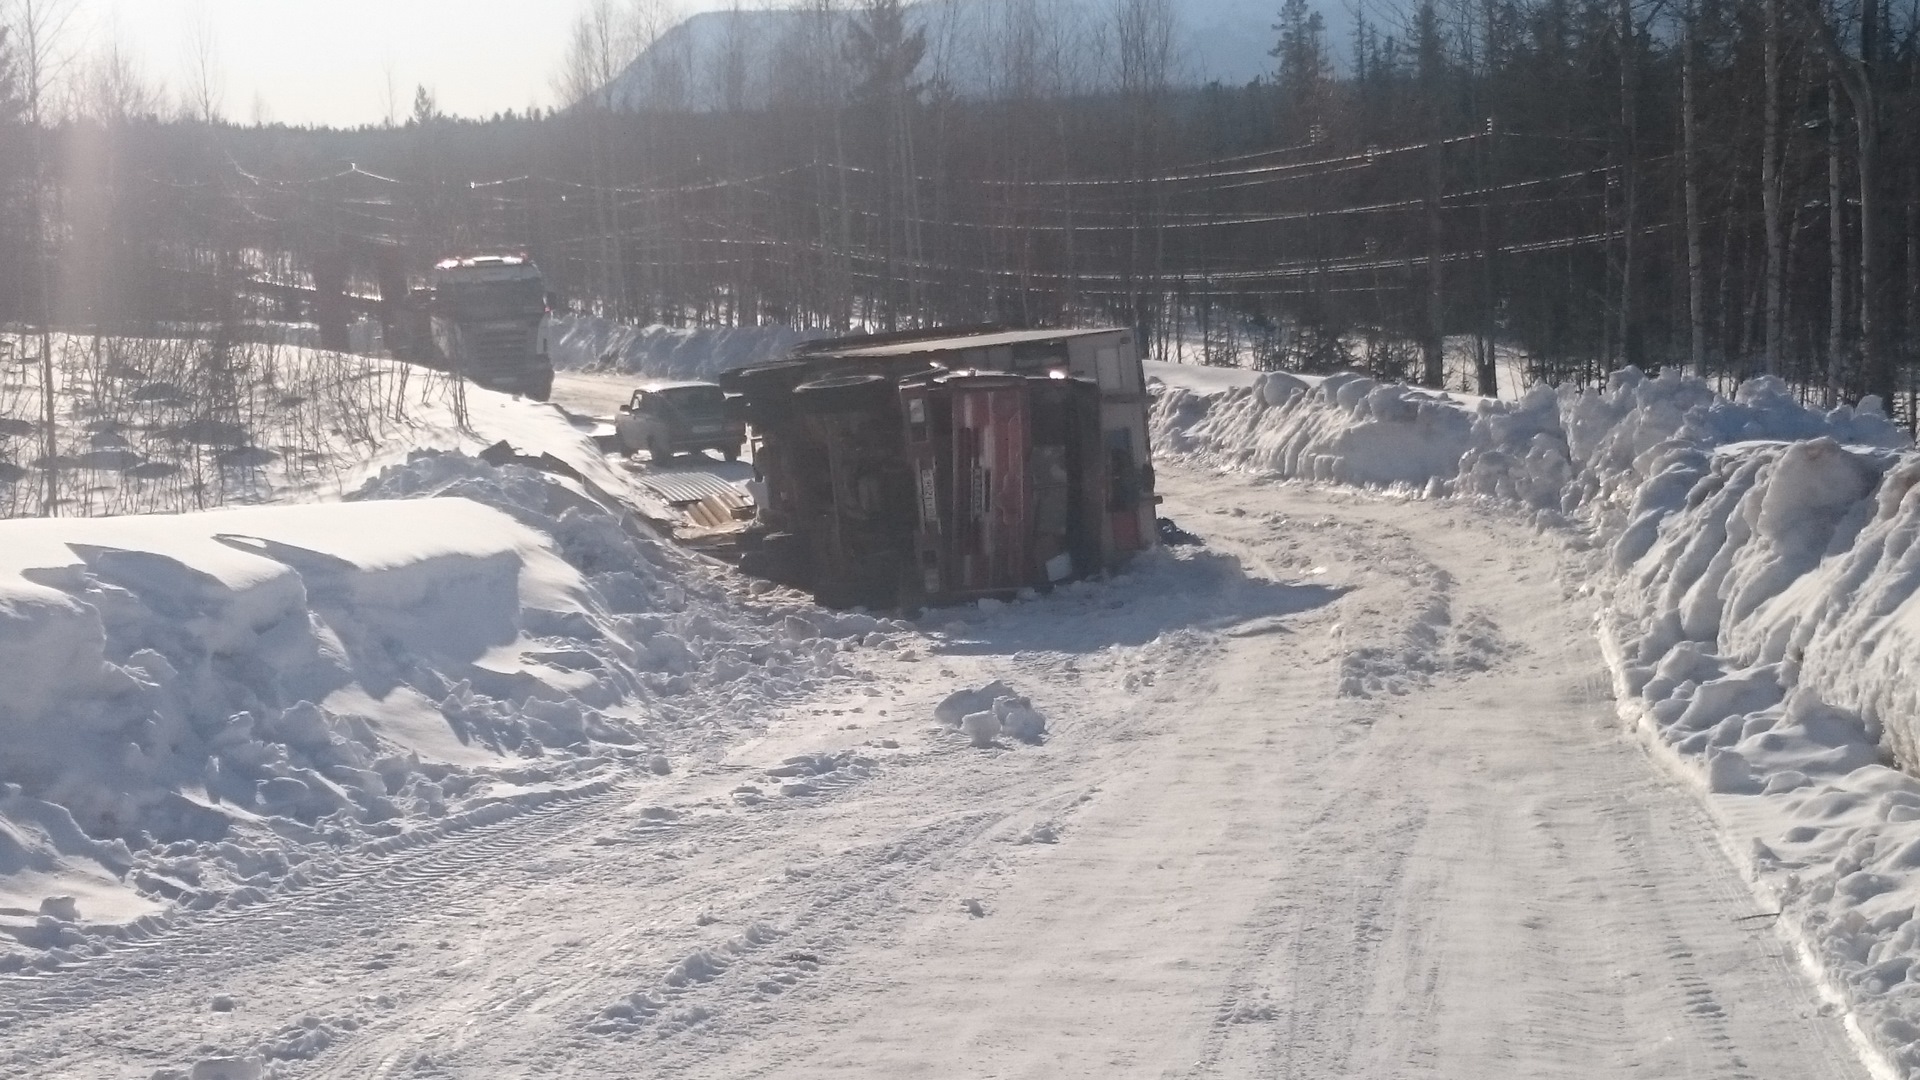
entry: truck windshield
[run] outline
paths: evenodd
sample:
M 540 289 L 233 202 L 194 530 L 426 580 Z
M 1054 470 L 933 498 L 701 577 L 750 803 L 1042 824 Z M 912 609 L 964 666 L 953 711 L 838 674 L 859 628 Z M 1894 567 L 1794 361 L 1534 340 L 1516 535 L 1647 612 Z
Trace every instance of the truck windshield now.
M 542 315 L 545 310 L 545 292 L 543 280 L 536 278 L 510 281 L 478 282 L 443 282 L 438 289 L 438 296 L 455 318 L 465 320 L 508 319 L 524 319 Z

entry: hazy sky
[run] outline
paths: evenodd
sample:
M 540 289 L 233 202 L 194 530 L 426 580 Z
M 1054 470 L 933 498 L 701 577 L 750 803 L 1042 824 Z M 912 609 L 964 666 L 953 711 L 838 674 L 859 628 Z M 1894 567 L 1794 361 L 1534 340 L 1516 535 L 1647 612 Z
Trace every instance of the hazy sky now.
M 256 94 L 271 119 L 291 123 L 356 124 L 383 120 L 388 112 L 390 73 L 395 109 L 402 117 L 409 111 L 416 84 L 432 87 L 444 111 L 473 116 L 551 102 L 551 78 L 560 65 L 570 24 L 579 9 L 579 0 L 78 0 L 73 43 L 83 50 L 115 37 L 138 59 L 146 77 L 176 90 L 184 81 L 190 24 L 202 17 L 212 26 L 223 73 L 224 113 L 240 121 L 253 119 Z M 684 12 L 721 6 L 720 0 L 682 0 Z

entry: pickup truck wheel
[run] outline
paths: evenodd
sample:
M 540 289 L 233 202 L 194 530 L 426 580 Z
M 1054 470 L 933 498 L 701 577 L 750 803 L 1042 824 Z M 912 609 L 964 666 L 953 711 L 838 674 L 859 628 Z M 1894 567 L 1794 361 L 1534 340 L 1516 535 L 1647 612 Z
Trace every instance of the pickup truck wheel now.
M 667 451 L 657 437 L 650 437 L 647 446 L 650 457 L 654 463 L 664 463 L 670 459 L 672 455 Z
M 722 452 L 726 461 L 731 462 L 737 462 L 741 458 L 743 451 L 743 447 L 738 444 L 722 448 Z

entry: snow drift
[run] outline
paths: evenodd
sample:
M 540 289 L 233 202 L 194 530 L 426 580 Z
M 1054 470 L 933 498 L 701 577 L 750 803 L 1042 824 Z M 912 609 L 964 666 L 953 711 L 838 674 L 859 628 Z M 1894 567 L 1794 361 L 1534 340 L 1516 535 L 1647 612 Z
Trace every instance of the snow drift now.
M 1621 712 L 1667 760 L 1698 783 L 1732 853 L 1747 866 L 1757 894 L 1798 942 L 1822 981 L 1847 1008 L 1864 1043 L 1902 1075 L 1920 1076 L 1920 946 L 1920 694 L 1908 658 L 1920 654 L 1920 458 L 1873 402 L 1823 411 L 1801 406 L 1778 380 L 1753 379 L 1727 399 L 1699 380 L 1624 370 L 1598 390 L 1536 388 L 1512 403 L 1444 395 L 1339 374 L 1315 381 L 1271 373 L 1240 389 L 1163 374 L 1153 416 L 1161 446 L 1203 462 L 1290 477 L 1485 498 L 1528 510 L 1544 525 L 1566 525 L 1599 544 L 1602 643 L 1612 664 Z

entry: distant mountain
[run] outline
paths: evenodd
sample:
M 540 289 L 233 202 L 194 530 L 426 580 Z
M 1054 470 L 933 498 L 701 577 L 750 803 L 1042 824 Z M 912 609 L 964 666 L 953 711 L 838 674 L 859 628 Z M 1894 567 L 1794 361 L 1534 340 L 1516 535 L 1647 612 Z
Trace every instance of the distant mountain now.
M 779 9 L 707 12 L 691 16 L 663 35 L 613 83 L 612 96 L 617 105 L 714 110 L 733 104 L 754 109 L 796 92 L 807 53 L 838 57 L 838 44 L 818 41 L 817 26 L 798 11 Z M 1178 81 L 1194 86 L 1213 81 L 1240 85 L 1272 72 L 1273 25 L 1282 0 L 1176 0 Z M 918 74 L 925 79 L 938 78 L 960 95 L 990 94 L 997 84 L 994 42 L 1005 37 L 1001 0 L 920 0 L 909 11 L 910 27 L 926 31 L 930 48 Z M 1111 0 L 1039 0 L 1055 32 L 1079 44 L 1072 49 L 1083 70 L 1082 84 L 1105 78 L 1111 49 L 1101 38 L 1110 34 Z M 1328 23 L 1328 46 L 1336 60 L 1346 55 L 1352 20 L 1344 7 L 1329 0 L 1316 2 Z M 843 40 L 850 15 L 837 15 L 831 35 Z

